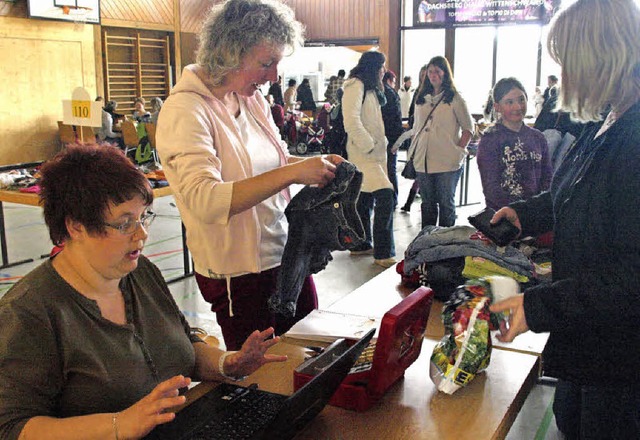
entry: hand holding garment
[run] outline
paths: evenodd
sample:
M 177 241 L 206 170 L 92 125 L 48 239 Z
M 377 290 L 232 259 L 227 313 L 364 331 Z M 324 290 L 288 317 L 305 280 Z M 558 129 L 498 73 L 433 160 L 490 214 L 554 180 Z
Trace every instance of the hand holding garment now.
M 357 213 L 356 204 L 362 183 L 363 175 L 352 163 L 344 161 L 337 166 L 335 179 L 323 188 L 306 186 L 293 198 L 285 210 L 285 214 L 289 223 L 289 232 L 282 259 L 276 292 L 270 299 L 269 303 L 272 310 L 291 317 L 295 314 L 296 302 L 305 278 L 309 275 L 321 271 L 332 259 L 331 250 L 350 250 L 362 244 L 365 240 L 364 228 Z

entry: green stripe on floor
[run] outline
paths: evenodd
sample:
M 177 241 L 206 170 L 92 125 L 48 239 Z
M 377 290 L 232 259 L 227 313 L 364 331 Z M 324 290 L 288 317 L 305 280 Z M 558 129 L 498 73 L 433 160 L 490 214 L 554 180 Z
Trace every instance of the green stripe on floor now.
M 541 422 L 536 432 L 534 439 L 537 440 L 545 440 L 551 422 L 554 416 L 553 413 L 553 405 L 554 397 L 553 395 L 545 412 Z

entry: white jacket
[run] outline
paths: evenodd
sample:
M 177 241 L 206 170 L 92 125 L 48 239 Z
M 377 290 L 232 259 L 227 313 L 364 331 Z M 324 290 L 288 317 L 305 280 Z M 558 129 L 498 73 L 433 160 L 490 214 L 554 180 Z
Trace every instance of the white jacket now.
M 347 146 L 348 160 L 357 166 L 363 174 L 363 183 L 360 191 L 367 192 L 373 192 L 380 189 L 393 187 L 388 177 L 386 164 L 387 158 L 387 143 L 380 105 L 375 90 L 368 91 L 363 102 L 364 85 L 359 79 L 353 78 L 348 80 L 343 83 L 344 93 L 342 100 L 342 110 L 345 130 L 348 136 Z
M 461 168 L 467 150 L 458 146 L 463 131 L 474 132 L 474 123 L 472 117 L 467 108 L 466 103 L 459 93 L 455 93 L 451 103 L 440 102 L 431 115 L 431 121 L 425 128 L 425 121 L 431 112 L 432 104 L 436 104 L 439 100 L 441 95 L 436 96 L 426 95 L 424 104 L 416 104 L 414 113 L 415 119 L 413 130 L 414 134 L 412 142 L 407 154 L 410 159 L 415 154 L 413 162 L 417 172 L 438 173 L 455 171 Z
M 408 118 L 411 102 L 416 89 L 410 88 L 409 90 L 405 90 L 403 86 L 397 91 L 400 99 L 401 109 L 402 118 Z

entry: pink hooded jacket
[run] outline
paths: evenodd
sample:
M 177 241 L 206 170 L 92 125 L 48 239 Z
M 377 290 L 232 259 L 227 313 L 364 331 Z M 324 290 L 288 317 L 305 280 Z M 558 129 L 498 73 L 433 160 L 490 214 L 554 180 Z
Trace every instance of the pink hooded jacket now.
M 215 97 L 195 73 L 195 64 L 185 67 L 182 77 L 172 90 L 159 115 L 157 130 L 157 147 L 167 179 L 173 192 L 187 235 L 187 242 L 193 257 L 196 272 L 207 277 L 228 279 L 239 274 L 261 272 L 259 253 L 260 231 L 256 209 L 252 208 L 230 217 L 230 210 L 234 181 L 253 177 L 251 159 L 243 144 L 234 118 L 220 100 Z M 239 96 L 249 111 L 271 140 L 280 157 L 281 165 L 285 165 L 289 157 L 286 145 L 280 138 L 278 130 L 273 121 L 268 103 L 257 91 L 252 97 Z M 285 198 L 290 199 L 289 191 L 285 189 Z

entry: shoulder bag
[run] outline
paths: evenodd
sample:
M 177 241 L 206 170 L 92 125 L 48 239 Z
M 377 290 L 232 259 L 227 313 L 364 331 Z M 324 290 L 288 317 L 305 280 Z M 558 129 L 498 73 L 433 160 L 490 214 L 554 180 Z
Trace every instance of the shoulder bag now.
M 408 179 L 415 179 L 417 176 L 416 170 L 413 161 L 417 147 L 415 147 L 411 156 L 407 161 L 401 173 L 401 176 Z M 440 103 L 444 97 L 444 91 L 443 94 L 436 104 L 432 108 L 425 121 L 421 129 L 416 134 L 424 130 L 435 109 Z

